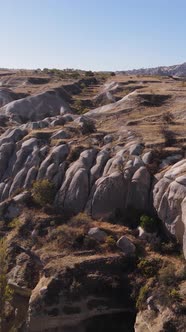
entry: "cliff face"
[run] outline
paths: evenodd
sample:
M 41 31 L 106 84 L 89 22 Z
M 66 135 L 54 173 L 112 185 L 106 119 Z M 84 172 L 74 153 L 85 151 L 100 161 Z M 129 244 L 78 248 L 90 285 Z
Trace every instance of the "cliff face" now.
M 65 270 L 63 263 L 63 269 L 58 274 L 41 278 L 37 286 L 33 291 L 29 303 L 29 312 L 28 321 L 29 331 L 54 331 L 58 330 L 65 331 L 69 329 L 78 329 L 78 331 L 86 331 L 96 317 L 98 321 L 100 316 L 106 321 L 107 317 L 118 316 L 127 313 L 129 318 L 126 322 L 126 326 L 132 327 L 134 323 L 135 309 L 130 298 L 130 288 L 127 274 L 129 271 L 129 263 L 124 257 L 118 255 L 98 256 L 99 257 L 90 256 L 83 260 L 83 259 L 69 257 L 69 259 L 74 260 L 75 265 Z M 64 259 L 68 261 L 68 256 Z M 126 320 L 122 320 L 123 325 Z

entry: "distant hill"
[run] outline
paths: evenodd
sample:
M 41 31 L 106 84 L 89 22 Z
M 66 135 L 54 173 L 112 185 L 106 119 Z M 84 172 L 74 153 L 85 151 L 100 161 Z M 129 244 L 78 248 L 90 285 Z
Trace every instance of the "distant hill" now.
M 119 73 L 127 74 L 132 75 L 136 75 L 134 74 L 141 75 L 155 75 L 170 76 L 175 76 L 182 77 L 186 76 L 186 62 L 185 62 L 182 64 L 170 66 L 163 66 L 152 68 L 144 68 L 118 72 Z

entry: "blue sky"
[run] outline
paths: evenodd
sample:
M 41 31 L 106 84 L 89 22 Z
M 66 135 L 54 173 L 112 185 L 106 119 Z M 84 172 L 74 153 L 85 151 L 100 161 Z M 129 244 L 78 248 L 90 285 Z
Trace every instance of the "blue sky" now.
M 181 63 L 186 61 L 186 0 L 181 0 L 0 0 L 0 10 L 1 14 L 0 23 L 0 67 L 17 68 L 77 68 L 89 70 L 119 70 Z

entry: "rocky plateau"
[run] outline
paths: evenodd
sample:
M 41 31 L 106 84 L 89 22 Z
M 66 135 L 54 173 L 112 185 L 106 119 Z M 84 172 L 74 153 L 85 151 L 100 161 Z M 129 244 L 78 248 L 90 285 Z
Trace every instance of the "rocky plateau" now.
M 185 277 L 186 239 L 186 92 L 185 82 L 166 76 L 150 76 L 130 74 L 80 73 L 78 79 L 62 78 L 51 72 L 8 71 L 6 75 L 0 73 L 0 233 L 1 239 L 6 239 L 8 264 L 7 273 L 8 286 L 13 290 L 12 300 L 3 329 L 7 331 L 56 332 L 126 331 L 144 332 L 149 331 L 158 332 L 185 331 L 186 325 L 185 313 L 186 305 Z M 52 187 L 52 199 L 45 204 L 35 199 L 34 183 L 38 192 L 44 182 Z M 153 233 L 140 228 L 139 219 L 143 214 L 158 221 L 158 229 Z M 163 278 L 164 269 L 171 270 L 174 281 L 169 285 Z M 161 248 L 163 242 L 166 248 L 174 246 L 180 250 L 170 253 Z M 150 272 L 139 266 L 142 260 L 150 264 Z M 47 200 L 51 193 L 45 187 L 42 195 Z

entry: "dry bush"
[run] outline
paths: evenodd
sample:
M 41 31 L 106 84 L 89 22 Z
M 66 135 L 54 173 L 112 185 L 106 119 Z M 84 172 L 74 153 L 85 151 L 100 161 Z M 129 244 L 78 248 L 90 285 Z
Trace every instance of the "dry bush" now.
M 43 207 L 47 206 L 52 204 L 55 196 L 55 191 L 54 184 L 47 179 L 42 179 L 44 180 L 38 180 L 33 183 L 32 192 L 32 196 L 35 203 Z
M 73 147 L 72 147 L 69 154 L 67 159 L 70 163 L 76 161 L 79 157 L 81 152 L 83 152 L 84 148 L 83 146 L 75 146 Z
M 92 219 L 84 213 L 79 213 L 78 215 L 73 217 L 65 224 L 59 226 L 51 231 L 49 239 L 49 241 L 56 241 L 57 243 L 57 247 L 62 249 L 68 249 L 72 250 L 77 249 L 90 249 L 90 242 L 94 242 L 87 236 L 88 231 L 92 225 Z
M 161 268 L 159 272 L 159 281 L 163 284 L 167 286 L 174 285 L 176 281 L 175 270 L 175 269 L 174 265 L 170 264 L 169 265 Z

